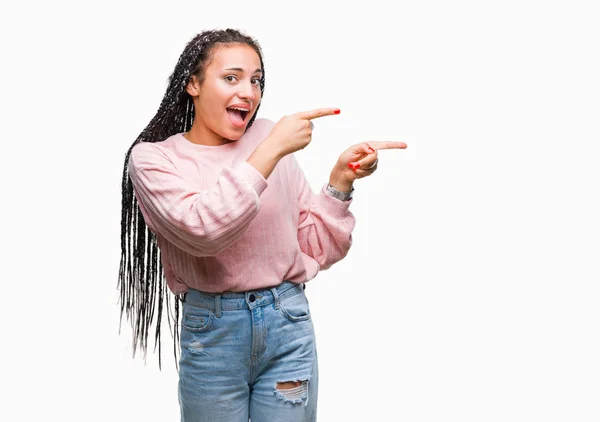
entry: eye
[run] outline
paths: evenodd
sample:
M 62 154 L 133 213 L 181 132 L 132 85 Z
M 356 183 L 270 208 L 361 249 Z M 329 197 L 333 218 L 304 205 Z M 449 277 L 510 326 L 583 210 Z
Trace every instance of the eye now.
M 254 78 L 253 80 L 252 78 L 252 83 L 255 85 L 260 86 L 261 80 L 260 78 Z
M 227 82 L 233 82 L 237 80 L 237 78 L 236 77 L 232 75 L 229 75 L 224 78 Z

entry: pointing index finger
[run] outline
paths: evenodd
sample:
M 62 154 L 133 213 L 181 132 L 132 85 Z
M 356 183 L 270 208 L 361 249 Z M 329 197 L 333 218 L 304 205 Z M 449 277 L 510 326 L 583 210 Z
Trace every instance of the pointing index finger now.
M 367 144 L 376 150 L 389 149 L 403 149 L 407 148 L 407 144 L 403 142 L 383 141 L 369 141 L 371 142 L 367 142 Z
M 316 118 L 337 114 L 340 114 L 340 108 L 320 108 L 309 111 L 297 113 L 297 115 L 301 118 L 309 120 Z

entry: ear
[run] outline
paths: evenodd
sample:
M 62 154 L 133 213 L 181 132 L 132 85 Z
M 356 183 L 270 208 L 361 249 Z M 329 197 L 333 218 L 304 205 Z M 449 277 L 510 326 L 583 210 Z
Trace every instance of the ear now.
M 198 79 L 195 75 L 192 75 L 192 76 L 186 87 L 186 89 L 187 93 L 194 97 L 199 96 L 200 86 Z

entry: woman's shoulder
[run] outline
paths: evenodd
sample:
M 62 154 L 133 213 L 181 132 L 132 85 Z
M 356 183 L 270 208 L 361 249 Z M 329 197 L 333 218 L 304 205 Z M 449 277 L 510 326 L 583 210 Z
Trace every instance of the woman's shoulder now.
M 173 137 L 178 135 L 174 135 L 164 140 L 157 142 L 140 142 L 133 146 L 130 157 L 131 164 L 135 166 L 139 166 L 150 163 L 156 163 L 157 159 L 162 160 L 171 161 L 169 151 L 172 147 L 170 145 L 173 141 Z

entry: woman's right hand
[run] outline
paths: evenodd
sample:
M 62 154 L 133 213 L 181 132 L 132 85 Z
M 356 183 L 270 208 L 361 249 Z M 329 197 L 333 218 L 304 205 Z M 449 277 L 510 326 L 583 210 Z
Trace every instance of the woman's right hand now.
M 317 118 L 341 113 L 338 108 L 322 108 L 309 111 L 296 113 L 282 118 L 277 122 L 264 142 L 268 146 L 273 149 L 280 158 L 304 148 L 311 142 L 313 127 L 311 120 Z

